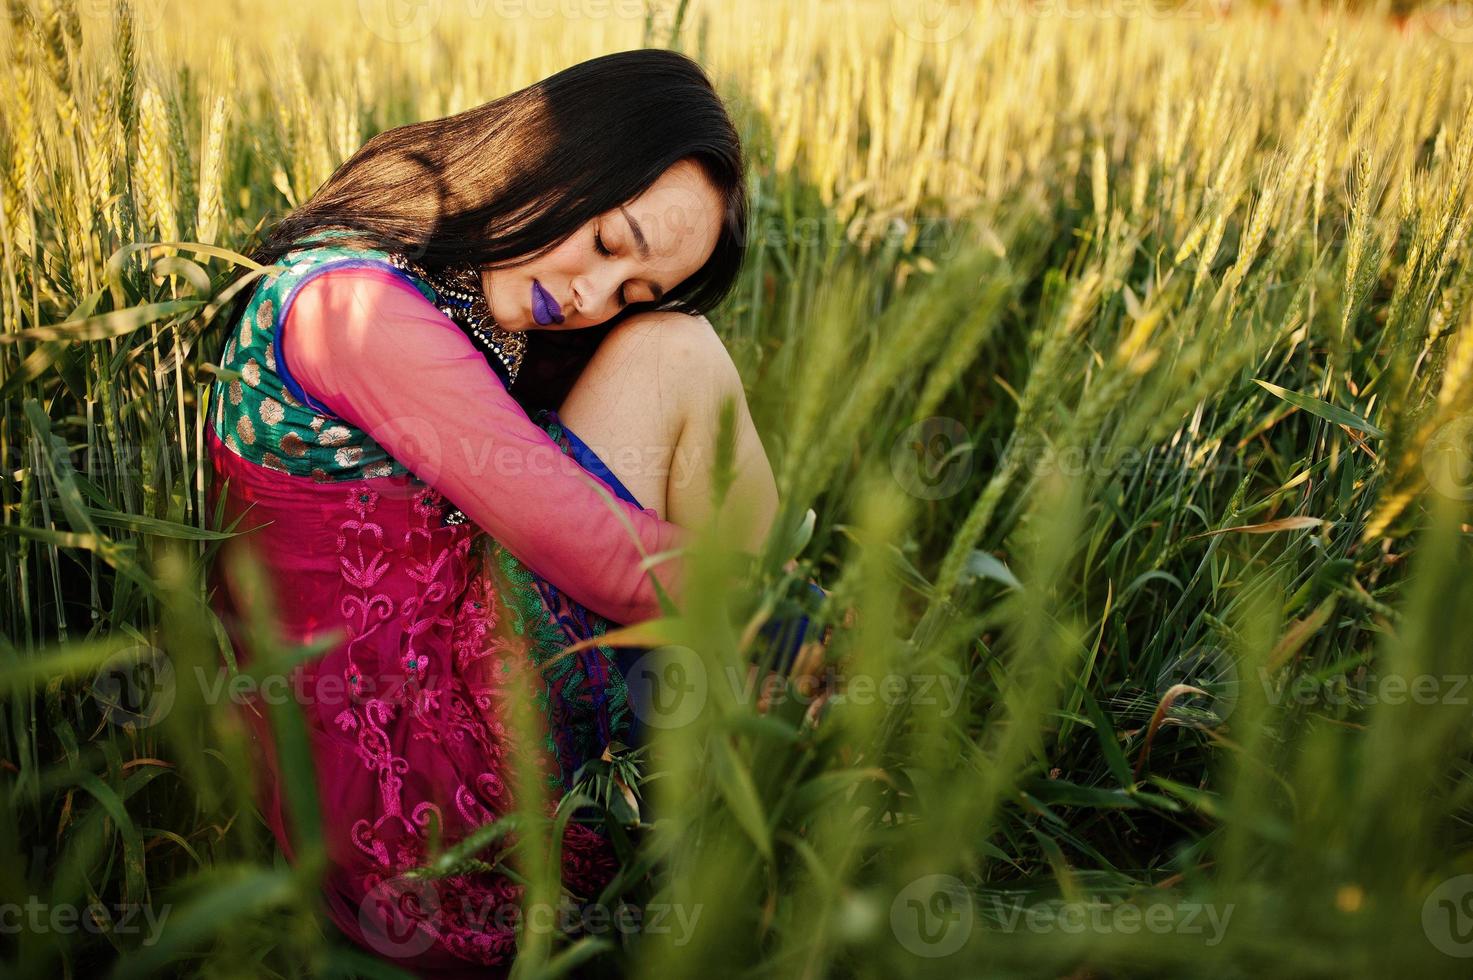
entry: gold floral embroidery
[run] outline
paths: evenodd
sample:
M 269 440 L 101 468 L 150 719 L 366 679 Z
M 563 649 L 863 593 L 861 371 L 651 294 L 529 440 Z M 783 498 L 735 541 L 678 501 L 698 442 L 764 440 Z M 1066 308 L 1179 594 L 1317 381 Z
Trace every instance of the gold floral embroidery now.
M 273 343 L 268 341 L 264 349 L 264 358 L 266 367 L 274 372 L 277 367 L 274 351 Z
M 324 483 L 329 482 L 329 477 L 325 470 L 319 467 L 311 469 L 311 475 L 314 481 L 320 483 Z
M 260 407 L 260 415 L 263 421 L 270 425 L 280 424 L 285 415 L 285 410 L 282 404 L 273 398 L 267 397 L 262 400 Z
M 387 476 L 392 472 L 392 467 L 389 462 L 385 461 L 365 467 L 362 474 L 363 478 L 373 478 Z
M 253 424 L 248 415 L 242 415 L 238 420 L 236 424 L 236 429 L 242 441 L 248 445 L 253 444 L 255 440 L 255 432 Z
M 314 431 L 319 431 L 326 421 L 325 417 L 316 414 L 311 420 L 309 424 Z
M 355 465 L 360 461 L 362 454 L 362 447 L 353 446 L 340 449 L 335 453 L 335 458 L 339 466 L 347 467 Z
M 260 364 L 252 357 L 243 367 L 241 371 L 242 377 L 247 385 L 254 387 L 258 386 L 260 381 Z
M 237 405 L 241 404 L 243 397 L 243 388 L 239 379 L 235 379 L 230 383 L 228 391 L 229 398 L 231 405 Z
M 251 344 L 252 328 L 252 323 L 248 318 L 242 317 L 240 323 L 239 338 L 241 347 L 247 347 Z
M 295 457 L 305 456 L 308 450 L 306 444 L 296 432 L 287 432 L 280 440 L 282 450 L 289 455 Z
M 342 426 L 332 426 L 319 432 L 318 439 L 319 444 L 326 446 L 343 445 L 348 439 L 350 434 L 347 428 Z
M 265 331 L 271 331 L 274 327 L 274 305 L 272 300 L 268 298 L 262 302 L 256 313 L 256 326 Z
M 286 466 L 280 457 L 275 454 L 267 451 L 263 456 L 263 465 L 267 467 L 284 473 L 287 472 Z

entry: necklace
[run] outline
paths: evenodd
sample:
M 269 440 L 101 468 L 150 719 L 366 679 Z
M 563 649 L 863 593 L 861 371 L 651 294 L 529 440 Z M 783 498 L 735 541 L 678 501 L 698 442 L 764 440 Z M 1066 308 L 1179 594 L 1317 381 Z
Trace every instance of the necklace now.
M 436 307 L 469 334 L 480 347 L 495 356 L 506 369 L 509 386 L 515 382 L 526 350 L 527 338 L 524 333 L 506 331 L 497 326 L 486 302 L 477 272 L 468 265 L 449 267 L 434 274 L 395 251 L 388 256 L 393 265 L 426 281 L 436 293 Z

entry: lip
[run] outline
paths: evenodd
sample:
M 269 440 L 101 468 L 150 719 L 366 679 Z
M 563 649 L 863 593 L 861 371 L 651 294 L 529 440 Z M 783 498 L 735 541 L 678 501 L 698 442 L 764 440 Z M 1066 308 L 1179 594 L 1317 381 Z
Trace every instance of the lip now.
M 533 318 L 539 325 L 560 324 L 564 322 L 565 318 L 560 306 L 552 296 L 535 278 L 532 283 L 531 291 L 532 295 L 531 306 Z

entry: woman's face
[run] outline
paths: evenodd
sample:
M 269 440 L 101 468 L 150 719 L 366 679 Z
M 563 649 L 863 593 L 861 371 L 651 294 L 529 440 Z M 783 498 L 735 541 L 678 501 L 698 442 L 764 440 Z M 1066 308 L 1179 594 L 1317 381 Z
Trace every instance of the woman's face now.
M 627 304 L 655 301 L 700 269 L 713 253 L 721 226 L 721 197 L 695 162 L 682 159 L 671 166 L 646 190 L 626 204 L 591 219 L 554 248 L 535 259 L 507 268 L 481 271 L 482 283 L 496 324 L 507 332 L 537 329 L 572 330 L 595 326 L 608 320 Z

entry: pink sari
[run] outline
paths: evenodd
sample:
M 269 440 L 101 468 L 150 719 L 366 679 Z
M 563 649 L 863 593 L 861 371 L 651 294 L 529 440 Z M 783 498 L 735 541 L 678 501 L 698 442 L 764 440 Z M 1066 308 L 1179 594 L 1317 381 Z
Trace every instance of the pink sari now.
M 472 342 L 433 306 L 430 285 L 391 266 L 382 252 L 325 245 L 289 253 L 287 270 L 261 281 L 232 329 L 209 405 L 210 501 L 239 532 L 220 555 L 248 547 L 264 570 L 284 641 L 307 645 L 338 632 L 340 639 L 293 670 L 291 688 L 304 714 L 323 820 L 311 836 L 322 840 L 329 863 L 323 886 L 328 912 L 345 935 L 397 966 L 425 975 L 495 975 L 510 966 L 521 886 L 500 873 L 478 870 L 407 888 L 401 876 L 432 856 L 431 840 L 449 843 L 511 811 L 507 761 L 516 750 L 500 720 L 509 658 L 531 659 L 544 685 L 537 697 L 547 736 L 534 751 L 554 799 L 570 786 L 572 772 L 614 740 L 627 740 L 634 718 L 615 650 L 597 645 L 579 658 L 552 659 L 571 641 L 659 614 L 656 587 L 640 560 L 681 544 L 680 530 L 643 509 L 609 473 L 590 452 L 549 413 L 530 421 Z M 258 749 L 261 814 L 290 860 L 298 860 L 302 829 L 291 826 L 266 707 L 253 703 L 244 712 Z M 592 827 L 572 823 L 561 841 L 563 883 L 579 900 L 593 900 L 618 869 L 608 841 Z M 223 560 L 212 569 L 215 602 L 243 667 L 254 661 L 241 625 L 255 606 Z M 663 586 L 678 595 L 679 562 L 658 567 Z

